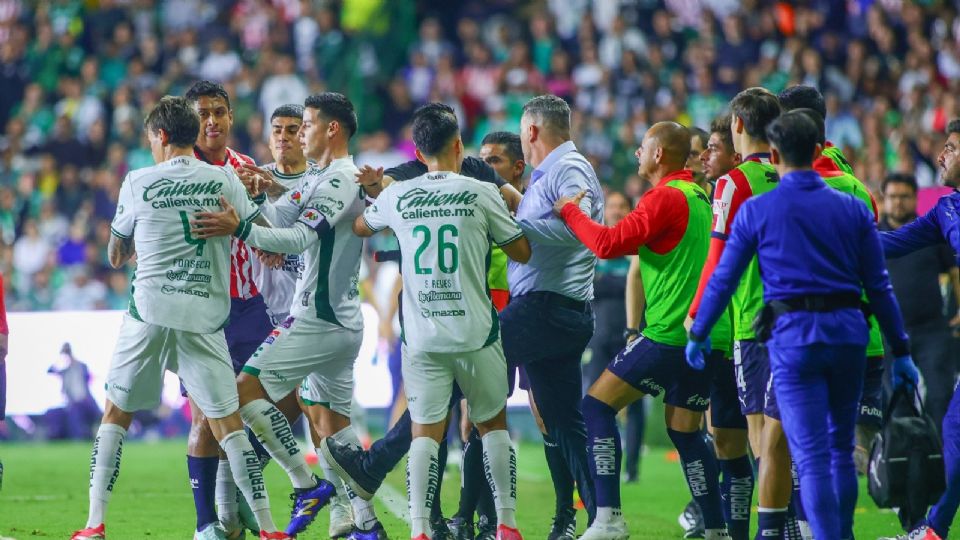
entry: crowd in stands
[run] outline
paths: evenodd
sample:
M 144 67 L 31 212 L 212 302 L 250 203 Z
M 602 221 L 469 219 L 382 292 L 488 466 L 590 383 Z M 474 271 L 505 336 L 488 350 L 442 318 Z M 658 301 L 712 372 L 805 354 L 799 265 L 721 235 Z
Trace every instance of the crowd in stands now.
M 0 0 L 0 270 L 6 278 L 8 307 L 13 310 L 125 308 L 130 272 L 110 270 L 105 253 L 120 184 L 126 172 L 152 163 L 141 129 L 142 113 L 165 94 L 182 94 L 193 81 L 207 79 L 223 83 L 234 101 L 233 147 L 263 163 L 271 161 L 264 135 L 272 109 L 326 89 L 347 93 L 357 106 L 361 124 L 354 150 L 357 164 L 391 165 L 413 157 L 407 121 L 418 104 L 441 100 L 455 107 L 472 148 L 491 130 L 518 130 L 522 105 L 533 95 L 550 92 L 570 101 L 574 108 L 575 143 L 593 162 L 604 184 L 637 199 L 648 186 L 637 174 L 634 150 L 649 124 L 666 119 L 706 128 L 734 94 L 748 86 L 763 86 L 775 92 L 796 83 L 817 85 L 827 97 L 827 137 L 843 149 L 858 176 L 876 192 L 888 171 L 913 173 L 922 187 L 936 184 L 936 154 L 946 122 L 959 114 L 957 98 L 960 81 L 960 18 L 953 3 L 940 1 L 873 0 L 777 2 L 754 0 L 465 0 L 460 2 L 371 0 L 52 0 L 48 2 Z

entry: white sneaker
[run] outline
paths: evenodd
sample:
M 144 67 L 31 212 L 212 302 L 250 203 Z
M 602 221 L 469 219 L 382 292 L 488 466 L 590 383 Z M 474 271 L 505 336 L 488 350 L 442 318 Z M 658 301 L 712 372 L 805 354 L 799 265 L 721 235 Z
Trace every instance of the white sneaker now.
M 194 540 L 226 540 L 225 532 L 220 526 L 218 522 L 207 526 L 201 531 L 196 531 L 194 535 Z
M 330 517 L 328 533 L 330 538 L 340 538 L 349 535 L 353 529 L 354 523 L 351 505 L 345 496 L 333 498 L 330 505 Z
M 580 538 L 580 540 L 627 540 L 630 536 L 625 522 L 622 516 L 615 516 L 609 521 L 602 522 L 595 520 L 593 524 L 588 528 Z

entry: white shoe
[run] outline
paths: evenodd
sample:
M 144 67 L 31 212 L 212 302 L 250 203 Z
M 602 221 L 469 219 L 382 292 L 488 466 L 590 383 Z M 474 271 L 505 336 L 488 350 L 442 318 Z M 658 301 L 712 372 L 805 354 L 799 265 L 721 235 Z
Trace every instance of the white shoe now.
M 330 506 L 329 537 L 334 539 L 344 537 L 348 535 L 352 532 L 354 524 L 352 508 L 347 498 L 344 496 L 334 498 L 331 502 Z
M 218 522 L 207 526 L 201 531 L 195 531 L 194 540 L 226 540 L 225 532 L 220 526 Z
M 580 540 L 627 540 L 630 536 L 625 522 L 621 516 L 617 516 L 608 521 L 602 522 L 595 520 L 593 524 L 588 528 L 580 538 Z

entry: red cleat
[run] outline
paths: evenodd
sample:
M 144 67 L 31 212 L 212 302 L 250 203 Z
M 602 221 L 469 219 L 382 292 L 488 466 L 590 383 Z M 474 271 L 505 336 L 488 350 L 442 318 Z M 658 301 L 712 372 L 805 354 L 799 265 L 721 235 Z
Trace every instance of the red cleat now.
M 70 539 L 71 540 L 105 540 L 105 527 L 102 523 L 96 527 L 87 528 L 74 532 Z
M 496 540 L 523 540 L 522 536 L 518 529 L 513 528 L 500 524 L 497 529 Z
M 413 540 L 430 540 L 430 539 L 426 534 L 422 533 L 420 535 L 412 539 Z
M 289 535 L 284 532 L 285 531 L 268 532 L 261 530 L 260 535 L 260 540 L 293 540 L 295 537 Z

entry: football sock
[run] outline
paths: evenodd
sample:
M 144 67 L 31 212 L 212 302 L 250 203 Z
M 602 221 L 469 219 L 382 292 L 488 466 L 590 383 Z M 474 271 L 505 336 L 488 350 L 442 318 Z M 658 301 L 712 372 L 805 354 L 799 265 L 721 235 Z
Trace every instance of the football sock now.
M 434 503 L 430 508 L 430 517 L 432 522 L 437 522 L 443 519 L 441 500 L 439 496 L 442 489 L 443 478 L 446 467 L 448 455 L 448 440 L 446 436 L 439 442 L 438 455 L 438 472 L 436 492 L 439 495 L 434 499 Z
M 667 428 L 667 433 L 677 450 L 690 491 L 702 511 L 705 529 L 718 529 L 724 527 L 724 522 L 718 477 L 719 477 L 716 459 L 700 432 L 686 433 Z
M 249 427 L 245 427 L 245 430 L 248 436 L 248 439 L 261 462 L 261 468 L 265 468 L 271 459 L 269 454 L 253 432 Z
M 240 414 L 244 422 L 251 429 L 267 450 L 273 459 L 277 461 L 290 478 L 295 489 L 304 489 L 316 487 L 316 482 L 313 473 L 307 464 L 294 436 L 288 421 L 281 411 L 265 399 L 256 399 L 240 408 Z
M 490 491 L 484 472 L 483 463 L 483 447 L 477 428 L 473 427 L 466 442 L 464 443 L 461 461 L 461 485 L 459 505 L 456 516 L 471 523 L 480 498 L 484 491 Z
M 226 435 L 220 442 L 221 447 L 229 460 L 235 483 L 245 498 L 262 531 L 273 532 L 277 530 L 270 513 L 269 499 L 263 477 L 260 462 L 244 431 L 238 430 Z
M 758 529 L 754 540 L 759 540 L 778 539 L 782 537 L 786 518 L 787 508 L 774 509 L 761 507 L 758 510 Z
M 616 411 L 608 405 L 588 394 L 583 400 L 582 407 L 587 429 L 587 446 L 591 477 L 596 490 L 596 507 L 621 508 L 620 491 L 620 471 L 622 454 L 620 436 L 616 423 Z
M 574 483 L 574 478 L 570 472 L 567 464 L 559 445 L 547 434 L 543 434 L 544 452 L 546 460 L 555 492 L 556 504 L 557 512 L 568 509 L 573 507 Z
M 751 506 L 754 487 L 754 479 L 753 468 L 748 456 L 744 455 L 743 457 L 727 460 L 718 460 L 718 465 L 722 475 L 722 482 L 721 487 L 724 517 L 727 524 L 728 533 L 733 540 L 748 540 Z
M 513 528 L 517 527 L 515 518 L 516 504 L 516 455 L 507 430 L 495 430 L 487 433 L 482 437 L 484 465 L 485 472 L 491 486 L 496 508 L 498 525 L 503 525 Z
M 354 522 L 355 526 L 364 531 L 369 531 L 378 521 L 375 511 L 373 501 L 366 501 L 360 497 L 350 489 L 348 485 L 344 484 L 344 491 L 350 502 L 353 512 Z M 348 426 L 332 436 L 340 443 L 359 449 L 363 448 L 354 428 L 352 426 Z M 341 483 L 339 479 L 330 481 L 338 485 Z
M 126 430 L 117 424 L 100 424 L 92 450 L 89 486 L 89 510 L 86 528 L 95 527 L 105 522 L 106 508 L 119 473 L 123 440 Z
M 234 531 L 240 527 L 239 512 L 239 502 L 237 498 L 238 491 L 233 476 L 228 459 L 220 459 L 218 465 L 216 476 L 216 495 L 217 515 L 219 521 L 227 531 Z
M 438 456 L 439 450 L 439 443 L 428 437 L 418 437 L 412 441 L 408 454 L 407 477 L 410 516 L 411 522 L 411 538 L 416 538 L 422 534 L 432 537 L 432 532 L 430 524 L 430 509 L 434 503 L 434 499 L 437 493 L 436 487 L 439 474 Z
M 211 457 L 203 457 L 187 456 L 188 471 L 193 494 L 197 518 L 196 527 L 198 531 L 208 525 L 217 521 L 217 515 L 214 505 L 216 494 L 216 480 L 219 458 L 215 456 Z

